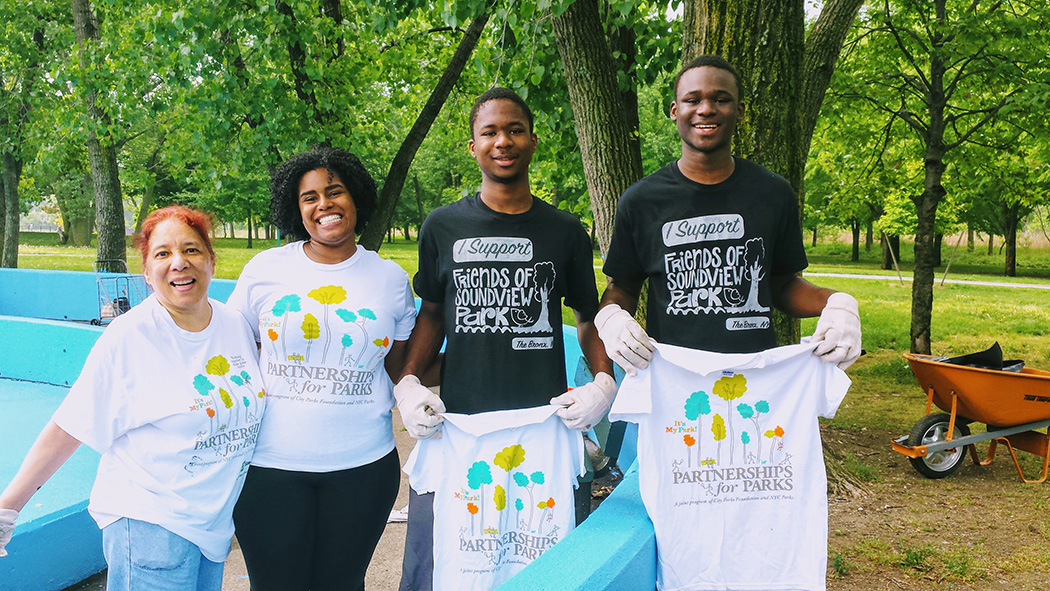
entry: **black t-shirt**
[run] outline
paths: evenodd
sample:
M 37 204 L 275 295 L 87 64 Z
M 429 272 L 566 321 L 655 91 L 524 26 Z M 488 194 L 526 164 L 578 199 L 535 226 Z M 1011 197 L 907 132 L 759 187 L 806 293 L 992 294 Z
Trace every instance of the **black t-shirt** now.
M 542 406 L 566 390 L 565 363 L 561 316 L 561 301 L 591 321 L 599 306 L 589 237 L 575 217 L 533 197 L 533 206 L 522 214 L 504 214 L 488 208 L 477 194 L 432 211 L 419 232 L 419 269 L 412 282 L 417 295 L 425 301 L 443 304 L 447 343 L 442 367 L 441 396 L 449 412 L 471 413 Z
M 659 342 L 716 352 L 734 353 L 762 351 L 777 345 L 771 321 L 771 277 L 797 273 L 807 266 L 794 193 L 785 179 L 749 161 L 737 157 L 734 172 L 723 182 L 707 186 L 687 179 L 673 162 L 630 187 L 620 199 L 612 239 L 603 271 L 616 281 L 639 281 L 649 278 L 647 333 Z

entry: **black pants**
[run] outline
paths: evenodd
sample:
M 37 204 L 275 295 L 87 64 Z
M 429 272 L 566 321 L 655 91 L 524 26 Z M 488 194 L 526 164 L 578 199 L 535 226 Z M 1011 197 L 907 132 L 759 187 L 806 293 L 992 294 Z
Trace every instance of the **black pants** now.
M 366 570 L 384 529 L 399 488 L 399 463 L 397 452 L 393 450 L 380 460 L 358 468 L 326 473 L 297 472 L 251 466 L 234 512 L 236 535 L 242 550 L 253 591 L 326 591 L 363 590 Z

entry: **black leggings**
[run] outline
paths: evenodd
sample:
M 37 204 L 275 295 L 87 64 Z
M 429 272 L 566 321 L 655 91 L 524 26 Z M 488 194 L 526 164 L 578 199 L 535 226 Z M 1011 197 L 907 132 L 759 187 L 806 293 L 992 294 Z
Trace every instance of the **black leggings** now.
M 358 468 L 326 473 L 297 472 L 252 466 L 248 471 L 244 487 L 234 512 L 237 539 L 241 547 L 253 591 L 324 591 L 363 590 L 366 570 L 384 529 L 399 488 L 399 463 L 397 452 L 393 450 L 380 460 Z

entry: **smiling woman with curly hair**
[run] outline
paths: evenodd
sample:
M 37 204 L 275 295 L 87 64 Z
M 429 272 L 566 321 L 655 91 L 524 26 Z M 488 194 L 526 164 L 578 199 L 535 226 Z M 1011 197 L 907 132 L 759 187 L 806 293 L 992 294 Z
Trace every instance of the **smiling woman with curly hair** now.
M 272 221 L 295 242 L 259 253 L 244 268 L 228 303 L 246 316 L 261 344 L 263 379 L 270 404 L 234 518 L 253 591 L 363 589 L 366 569 L 384 528 L 398 490 L 400 465 L 394 445 L 391 410 L 394 405 L 391 378 L 402 370 L 405 344 L 415 323 L 415 307 L 406 271 L 357 244 L 356 237 L 373 213 L 377 199 L 375 183 L 357 157 L 339 148 L 319 147 L 287 159 L 278 169 L 272 181 Z
M 355 234 L 360 234 L 373 215 L 378 197 L 375 182 L 358 158 L 347 150 L 319 146 L 309 151 L 292 156 L 279 167 L 271 182 L 271 220 L 281 232 L 298 240 L 307 240 L 311 237 L 305 228 L 299 206 L 300 181 L 305 174 L 316 169 L 325 169 L 336 175 L 342 180 L 353 199 L 356 210 L 356 223 L 353 229 Z

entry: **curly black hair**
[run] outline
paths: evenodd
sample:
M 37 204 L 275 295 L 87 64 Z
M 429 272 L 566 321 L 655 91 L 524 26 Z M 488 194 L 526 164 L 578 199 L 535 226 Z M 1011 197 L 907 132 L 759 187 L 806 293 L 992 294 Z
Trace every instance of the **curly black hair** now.
M 346 187 L 356 208 L 356 220 L 355 233 L 359 235 L 374 213 L 378 197 L 376 183 L 358 158 L 347 150 L 328 146 L 316 146 L 310 150 L 290 157 L 279 166 L 271 181 L 271 221 L 283 234 L 292 236 L 297 240 L 306 240 L 310 237 L 303 224 L 299 204 L 299 187 L 301 179 L 307 173 L 321 167 L 337 175 Z

